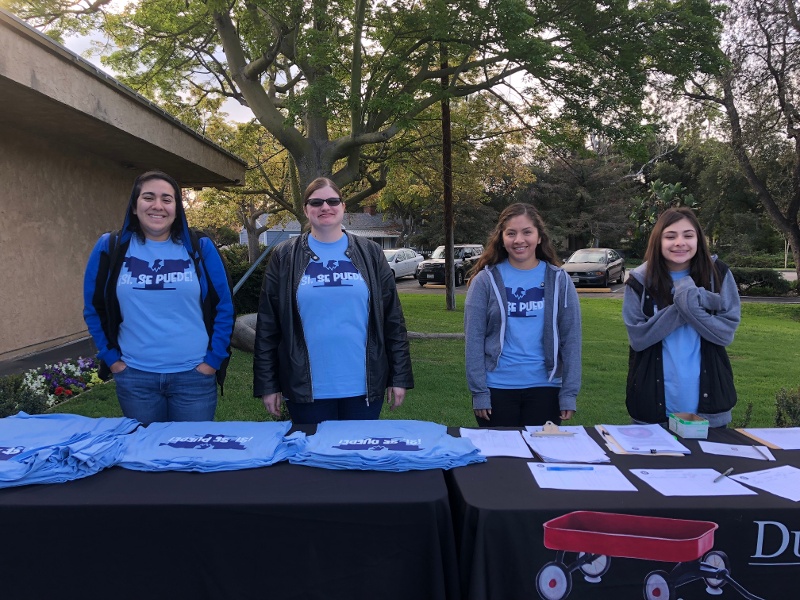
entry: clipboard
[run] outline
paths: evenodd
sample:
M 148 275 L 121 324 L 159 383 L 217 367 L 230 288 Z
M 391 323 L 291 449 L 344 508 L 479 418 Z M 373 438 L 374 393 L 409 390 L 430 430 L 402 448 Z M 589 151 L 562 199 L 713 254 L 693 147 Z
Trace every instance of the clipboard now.
M 600 433 L 603 440 L 613 453 L 634 456 L 686 456 L 685 454 L 676 452 L 662 452 L 640 453 L 635 453 L 629 452 L 622 447 L 617 441 L 606 429 L 602 424 L 595 425 L 595 429 Z
M 742 428 L 737 428 L 734 430 L 745 436 L 757 442 L 762 445 L 774 450 L 782 450 L 782 448 L 774 443 L 768 442 L 762 439 L 750 432 L 746 431 Z
M 547 421 L 543 426 L 542 431 L 532 432 L 527 432 L 532 436 L 536 437 L 559 436 L 573 436 L 575 433 L 560 430 L 558 426 L 551 421 Z

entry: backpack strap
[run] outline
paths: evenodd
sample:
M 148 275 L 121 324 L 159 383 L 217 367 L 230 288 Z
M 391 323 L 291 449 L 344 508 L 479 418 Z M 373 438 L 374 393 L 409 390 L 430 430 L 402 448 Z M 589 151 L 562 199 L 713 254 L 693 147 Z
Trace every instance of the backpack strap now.
M 192 258 L 196 271 L 199 275 L 201 269 L 207 283 L 208 291 L 202 305 L 203 319 L 209 338 L 209 345 L 213 334 L 214 321 L 216 314 L 216 306 L 219 301 L 219 294 L 205 266 L 200 248 L 200 239 L 209 237 L 204 233 L 190 227 L 189 233 L 192 252 Z M 227 350 L 228 356 L 217 371 L 217 382 L 220 387 L 220 392 L 224 397 L 224 382 L 231 353 L 231 347 L 229 344 Z M 232 297 L 232 280 L 224 258 L 220 254 L 225 272 L 228 286 Z

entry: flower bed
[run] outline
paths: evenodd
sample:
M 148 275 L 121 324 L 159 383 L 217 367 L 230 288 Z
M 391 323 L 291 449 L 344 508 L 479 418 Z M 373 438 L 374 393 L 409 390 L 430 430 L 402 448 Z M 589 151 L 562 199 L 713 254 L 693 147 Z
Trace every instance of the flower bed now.
M 30 370 L 21 375 L 9 376 L 2 379 L 0 387 L 0 417 L 22 411 L 32 414 L 40 413 L 81 393 L 102 382 L 97 374 L 98 366 L 94 358 L 80 358 L 65 361 Z

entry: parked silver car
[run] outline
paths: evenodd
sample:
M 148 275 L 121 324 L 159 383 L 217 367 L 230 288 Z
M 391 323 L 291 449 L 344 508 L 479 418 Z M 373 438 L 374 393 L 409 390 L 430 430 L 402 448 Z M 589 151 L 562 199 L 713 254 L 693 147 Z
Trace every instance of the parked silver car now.
M 606 288 L 610 282 L 616 282 L 623 283 L 625 278 L 624 258 L 611 248 L 587 248 L 579 250 L 572 254 L 563 265 L 564 270 L 570 274 L 573 282 L 577 285 L 598 285 Z
M 417 265 L 423 261 L 424 257 L 413 250 L 409 248 L 401 248 L 397 249 L 385 249 L 383 252 L 396 279 L 410 275 L 416 277 L 416 273 Z

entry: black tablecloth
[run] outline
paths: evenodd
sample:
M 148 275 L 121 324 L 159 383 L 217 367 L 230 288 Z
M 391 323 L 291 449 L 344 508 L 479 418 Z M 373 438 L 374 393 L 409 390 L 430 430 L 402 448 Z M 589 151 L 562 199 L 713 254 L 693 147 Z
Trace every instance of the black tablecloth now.
M 445 473 L 451 493 L 459 558 L 462 598 L 503 600 L 540 598 L 536 577 L 542 567 L 556 560 L 575 567 L 576 552 L 557 555 L 559 548 L 545 548 L 543 523 L 575 511 L 590 511 L 710 521 L 720 526 L 714 533 L 713 548 L 728 555 L 731 578 L 743 588 L 727 582 L 720 588 L 726 598 L 758 597 L 766 599 L 795 598 L 800 580 L 800 504 L 760 491 L 757 496 L 689 497 L 664 497 L 626 469 L 634 468 L 714 468 L 721 472 L 732 466 L 738 474 L 791 463 L 800 467 L 800 452 L 773 450 L 777 463 L 703 454 L 695 440 L 681 440 L 693 453 L 686 457 L 612 455 L 612 461 L 640 491 L 636 492 L 582 492 L 539 489 L 526 463 L 533 461 L 513 458 L 489 458 L 487 463 L 456 469 Z M 656 569 L 669 573 L 680 563 L 611 557 L 609 569 L 598 583 L 587 583 L 579 570 L 572 572 L 570 599 L 642 599 L 645 577 Z M 706 585 L 701 579 L 680 584 L 670 597 L 664 588 L 650 597 L 660 600 L 707 598 Z M 732 430 L 712 431 L 708 440 L 750 445 L 753 441 Z M 557 580 L 541 597 L 559 598 Z M 600 437 L 593 428 L 590 433 L 600 444 Z M 690 572 L 696 565 L 683 563 Z M 549 581 L 540 578 L 540 586 Z
M 0 490 L 0 600 L 130 600 L 365 599 L 371 600 L 457 598 L 458 579 L 448 493 L 441 470 L 396 473 L 328 471 L 282 463 L 271 467 L 223 473 L 144 473 L 115 468 L 76 482 Z

